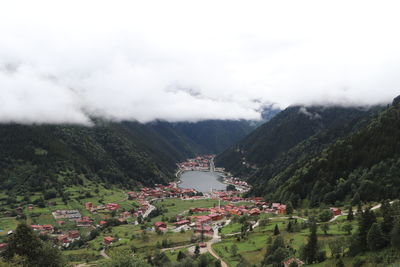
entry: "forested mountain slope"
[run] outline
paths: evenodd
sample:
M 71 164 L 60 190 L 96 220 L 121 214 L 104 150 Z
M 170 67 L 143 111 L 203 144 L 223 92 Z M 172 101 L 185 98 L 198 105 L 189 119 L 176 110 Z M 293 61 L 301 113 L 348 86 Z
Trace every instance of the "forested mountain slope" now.
M 230 145 L 253 129 L 249 121 L 209 121 L 193 123 L 180 123 L 158 122 L 143 124 L 136 122 L 129 122 L 113 123 L 95 119 L 95 125 L 91 127 L 64 125 L 28 125 L 6 124 L 0 125 L 0 188 L 17 192 L 28 191 L 44 191 L 50 188 L 55 188 L 61 192 L 64 186 L 81 184 L 84 179 L 100 182 L 108 183 L 131 188 L 140 184 L 151 186 L 157 183 L 164 183 L 173 179 L 176 168 L 176 163 L 185 159 L 199 154 L 214 153 L 226 146 Z
M 321 203 L 332 204 L 338 201 L 348 201 L 354 198 L 367 201 L 398 198 L 400 191 L 400 104 L 394 100 L 394 105 L 377 114 L 369 123 L 356 131 L 338 140 L 326 148 L 316 156 L 307 160 L 300 165 L 293 165 L 276 175 L 271 179 L 263 179 L 262 175 L 257 178 L 263 188 L 262 192 L 267 198 L 284 201 L 290 200 L 296 205 L 302 200 L 312 206 L 316 206 Z
M 180 160 L 186 156 L 181 153 L 143 125 L 136 123 L 111 123 L 97 122 L 94 127 L 69 126 L 55 126 L 47 125 L 37 126 L 15 125 L 0 125 L 0 184 L 2 189 L 21 191 L 40 191 L 50 188 L 60 189 L 66 185 L 80 184 L 85 179 L 131 187 L 141 183 L 148 185 L 165 182 L 172 178 L 176 161 Z
M 294 151 L 290 152 L 295 155 L 286 155 L 287 152 L 310 137 L 323 132 L 329 129 L 337 129 L 333 136 L 326 136 L 324 139 L 329 143 L 331 139 L 341 134 L 341 127 L 346 124 L 352 122 L 363 116 L 368 112 L 365 108 L 337 107 L 330 107 L 316 106 L 310 107 L 294 106 L 286 109 L 278 114 L 268 122 L 259 127 L 254 131 L 236 144 L 232 146 L 217 157 L 216 161 L 218 166 L 222 166 L 226 168 L 230 171 L 241 176 L 250 177 L 255 171 L 259 171 L 269 165 L 271 170 L 268 171 L 274 174 L 276 168 L 280 169 L 287 166 L 287 162 L 291 162 L 290 158 L 298 158 L 298 153 Z M 278 164 L 273 164 L 274 160 L 282 162 Z
M 214 154 L 219 153 L 238 141 L 252 131 L 256 127 L 250 121 L 240 120 L 235 121 L 231 120 L 208 120 L 204 121 L 200 121 L 195 123 L 187 122 L 182 122 L 171 124 L 177 133 L 185 137 L 198 145 L 201 152 L 206 153 L 212 153 Z

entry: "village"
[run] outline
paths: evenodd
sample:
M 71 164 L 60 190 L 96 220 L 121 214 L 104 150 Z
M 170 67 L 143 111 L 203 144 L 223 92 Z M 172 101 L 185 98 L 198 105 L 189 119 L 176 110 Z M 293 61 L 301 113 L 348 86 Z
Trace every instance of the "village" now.
M 99 237 L 95 237 L 98 243 L 97 248 L 102 250 L 102 257 L 108 257 L 106 253 L 108 249 L 124 244 L 119 234 L 113 234 L 115 230 L 124 225 L 132 225 L 142 235 L 148 233 L 153 233 L 158 236 L 164 234 L 170 236 L 177 235 L 187 232 L 197 236 L 191 248 L 193 253 L 195 246 L 201 247 L 201 253 L 208 252 L 213 253 L 211 245 L 222 241 L 220 234 L 225 233 L 227 229 L 237 227 L 236 218 L 244 217 L 252 230 L 260 225 L 260 219 L 270 215 L 277 219 L 282 218 L 287 218 L 287 205 L 283 203 L 270 203 L 259 197 L 244 197 L 244 193 L 248 192 L 251 188 L 246 182 L 225 172 L 223 182 L 233 190 L 225 190 L 206 192 L 199 192 L 194 189 L 183 188 L 179 187 L 179 181 L 171 182 L 167 185 L 157 184 L 153 187 L 143 187 L 135 191 L 126 191 L 121 194 L 122 198 L 111 202 L 101 204 L 96 201 L 88 201 L 74 209 L 57 209 L 50 212 L 54 223 L 38 224 L 30 224 L 31 228 L 41 236 L 47 236 L 54 240 L 54 245 L 62 249 L 67 249 L 75 243 L 94 242 L 87 238 L 94 231 L 103 233 Z M 200 156 L 178 164 L 180 171 L 196 170 L 209 171 L 213 168 L 213 155 Z M 340 208 L 331 208 L 332 217 L 343 215 Z M 25 208 L 29 213 L 38 208 L 32 203 Z M 0 250 L 4 250 L 7 244 L 1 242 Z M 228 234 L 235 234 L 233 230 Z M 223 168 L 218 171 L 223 172 Z M 172 244 L 171 251 L 174 249 Z

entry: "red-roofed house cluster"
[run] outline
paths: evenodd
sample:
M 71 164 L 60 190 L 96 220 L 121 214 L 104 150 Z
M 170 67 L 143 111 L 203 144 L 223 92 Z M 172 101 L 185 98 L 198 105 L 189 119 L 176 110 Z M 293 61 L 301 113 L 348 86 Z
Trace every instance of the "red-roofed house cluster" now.
M 199 156 L 195 158 L 189 159 L 184 162 L 179 163 L 177 164 L 179 168 L 181 171 L 200 170 L 202 171 L 211 169 L 210 168 L 210 162 L 215 155 L 202 155 L 204 156 Z

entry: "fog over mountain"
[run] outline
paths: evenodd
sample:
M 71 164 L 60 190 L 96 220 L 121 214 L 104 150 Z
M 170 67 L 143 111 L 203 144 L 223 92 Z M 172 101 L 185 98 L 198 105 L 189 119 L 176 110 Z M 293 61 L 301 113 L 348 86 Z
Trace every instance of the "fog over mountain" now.
M 398 92 L 400 85 L 398 71 L 400 63 L 400 38 L 397 33 L 400 20 L 397 1 L 336 1 L 328 4 L 324 1 L 246 2 L 226 1 L 67 1 L 10 1 L 0 6 L 0 121 L 24 123 L 70 123 L 89 124 L 91 116 L 117 120 L 135 120 L 146 122 L 155 120 L 180 121 L 196 121 L 210 119 L 259 119 L 263 106 L 273 103 L 282 108 L 292 104 L 308 104 L 319 103 L 353 105 L 367 105 L 389 102 Z

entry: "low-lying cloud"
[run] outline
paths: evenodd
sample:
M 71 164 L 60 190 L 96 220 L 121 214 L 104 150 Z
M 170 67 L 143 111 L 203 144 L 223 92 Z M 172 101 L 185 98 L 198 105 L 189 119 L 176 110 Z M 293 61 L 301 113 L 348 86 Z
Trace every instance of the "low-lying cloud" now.
M 90 124 L 90 117 L 102 117 L 113 120 L 135 120 L 146 122 L 158 119 L 172 121 L 194 121 L 208 119 L 260 119 L 260 109 L 269 102 L 284 107 L 291 104 L 321 104 L 368 105 L 388 102 L 399 93 L 400 43 L 396 28 L 400 23 L 395 2 L 352 1 L 336 1 L 330 5 L 316 1 L 298 1 L 279 3 L 220 1 L 202 1 L 194 4 L 189 1 L 143 1 L 139 4 L 128 1 L 105 2 L 99 1 L 28 1 L 24 3 L 16 1 L 2 6 L 0 10 L 0 122 L 35 123 L 69 123 Z

